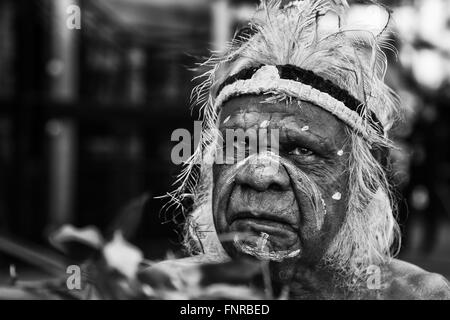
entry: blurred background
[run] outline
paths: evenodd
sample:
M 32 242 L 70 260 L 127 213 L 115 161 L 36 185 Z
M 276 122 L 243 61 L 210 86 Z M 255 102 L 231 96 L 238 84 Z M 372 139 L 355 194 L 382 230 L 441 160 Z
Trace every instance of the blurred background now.
M 93 225 L 106 234 L 119 225 L 131 242 L 140 247 L 149 259 L 163 259 L 168 251 L 180 254 L 179 237 L 175 227 L 183 218 L 168 219 L 161 210 L 165 201 L 155 198 L 171 190 L 174 179 L 180 168 L 171 162 L 171 132 L 178 127 L 192 130 L 197 114 L 189 110 L 190 91 L 195 84 L 190 80 L 197 74 L 190 70 L 213 50 L 221 50 L 236 28 L 252 15 L 258 0 L 0 0 L 0 274 L 7 274 L 11 263 L 19 264 L 21 247 L 50 256 L 55 254 L 48 244 L 48 234 L 66 222 L 79 227 Z M 403 233 L 401 258 L 450 278 L 450 0 L 394 0 L 382 2 L 392 8 L 396 29 L 391 39 L 399 51 L 398 58 L 389 53 L 391 66 L 386 80 L 399 94 L 406 109 L 405 122 L 394 130 L 394 138 L 400 147 L 392 155 L 393 174 L 391 178 L 398 201 L 399 220 Z

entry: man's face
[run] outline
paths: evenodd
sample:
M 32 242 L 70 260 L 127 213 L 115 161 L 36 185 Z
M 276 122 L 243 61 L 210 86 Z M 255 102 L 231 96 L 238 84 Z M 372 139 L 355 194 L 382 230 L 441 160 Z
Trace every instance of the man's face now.
M 279 157 L 270 156 L 266 153 L 254 154 L 242 161 L 230 164 L 220 164 L 216 162 L 213 167 L 213 210 L 215 226 L 219 235 L 233 234 L 237 236 L 221 241 L 225 249 L 232 257 L 242 253 L 242 245 L 274 254 L 281 253 L 291 253 L 306 262 L 311 263 L 317 262 L 323 255 L 344 221 L 347 207 L 348 177 L 347 167 L 349 150 L 344 124 L 328 112 L 310 103 L 295 100 L 271 103 L 265 102 L 268 96 L 242 96 L 230 100 L 223 105 L 219 120 L 219 128 L 224 138 L 227 130 L 241 129 L 247 132 L 265 127 L 269 133 L 278 130 L 279 137 L 278 150 Z

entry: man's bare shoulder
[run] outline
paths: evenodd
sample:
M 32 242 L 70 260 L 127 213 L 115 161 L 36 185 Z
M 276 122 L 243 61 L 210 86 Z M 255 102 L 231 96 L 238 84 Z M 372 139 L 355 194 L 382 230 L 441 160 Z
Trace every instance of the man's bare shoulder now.
M 387 281 L 388 285 L 384 293 L 386 299 L 431 299 L 435 300 L 446 299 L 450 299 L 450 284 L 442 275 L 428 272 L 410 263 L 396 259 L 393 259 L 393 261 L 387 265 L 388 277 Z

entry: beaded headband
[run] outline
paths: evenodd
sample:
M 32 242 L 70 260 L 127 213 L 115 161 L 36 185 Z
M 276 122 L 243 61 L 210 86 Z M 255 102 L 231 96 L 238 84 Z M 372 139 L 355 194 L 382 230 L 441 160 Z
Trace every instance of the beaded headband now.
M 364 135 L 367 133 L 367 127 L 363 124 L 366 121 L 364 111 L 363 104 L 351 95 L 347 90 L 343 89 L 311 71 L 292 65 L 278 65 L 274 66 L 266 65 L 260 65 L 258 66 L 244 69 L 226 79 L 218 88 L 218 95 L 215 102 L 216 110 L 230 98 L 242 95 L 249 94 L 281 93 L 305 101 L 310 102 L 324 109 L 337 117 L 349 126 Z M 383 127 L 373 112 L 370 112 L 368 116 L 373 129 L 380 134 L 383 135 Z

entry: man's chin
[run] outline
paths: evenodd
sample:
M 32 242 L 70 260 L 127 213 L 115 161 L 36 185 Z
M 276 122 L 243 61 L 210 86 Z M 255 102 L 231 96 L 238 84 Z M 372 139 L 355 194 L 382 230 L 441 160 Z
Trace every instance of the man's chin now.
M 292 241 L 293 235 L 286 237 L 286 233 L 280 233 L 278 230 L 275 234 L 269 233 L 271 231 L 266 228 L 249 230 L 245 229 L 233 228 L 232 235 L 233 240 L 223 244 L 225 249 L 231 257 L 236 257 L 244 255 L 248 255 L 260 259 L 264 260 L 281 261 L 287 258 L 299 257 L 301 251 L 300 244 L 298 237 Z M 287 238 L 291 238 L 291 241 L 287 241 Z
M 241 219 L 233 222 L 230 226 L 230 231 L 234 234 L 233 241 L 241 243 L 247 246 L 257 247 L 262 251 L 268 250 L 272 252 L 281 251 L 283 252 L 288 251 L 294 251 L 300 248 L 300 240 L 297 232 L 291 227 L 283 223 L 273 221 L 258 219 Z
M 286 259 L 293 258 L 299 258 L 301 251 L 300 249 L 294 250 L 278 250 L 262 249 L 252 244 L 247 244 L 243 242 L 236 241 L 234 244 L 235 248 L 239 253 L 241 255 L 251 256 L 260 260 L 263 260 L 281 262 Z

